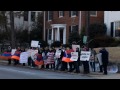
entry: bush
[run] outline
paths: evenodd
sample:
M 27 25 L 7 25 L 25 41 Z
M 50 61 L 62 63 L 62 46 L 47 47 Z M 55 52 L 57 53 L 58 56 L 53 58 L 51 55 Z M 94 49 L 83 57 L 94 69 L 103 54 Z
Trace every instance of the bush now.
M 110 46 L 114 47 L 112 46 L 117 46 L 118 44 L 115 39 L 109 36 L 104 36 L 100 37 L 96 37 L 93 39 L 94 40 L 89 43 L 89 47 L 95 48 L 100 47 L 112 47 Z

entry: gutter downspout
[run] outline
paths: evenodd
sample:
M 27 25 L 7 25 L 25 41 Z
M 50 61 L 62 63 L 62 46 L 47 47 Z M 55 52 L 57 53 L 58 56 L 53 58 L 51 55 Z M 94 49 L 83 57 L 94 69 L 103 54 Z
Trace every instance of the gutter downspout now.
M 45 30 L 45 18 L 46 14 L 45 16 L 45 11 L 43 11 L 44 13 L 44 25 L 43 23 L 44 27 L 43 25 L 44 29 L 43 28 L 44 32 L 44 42 L 46 40 L 45 35 L 46 31 Z

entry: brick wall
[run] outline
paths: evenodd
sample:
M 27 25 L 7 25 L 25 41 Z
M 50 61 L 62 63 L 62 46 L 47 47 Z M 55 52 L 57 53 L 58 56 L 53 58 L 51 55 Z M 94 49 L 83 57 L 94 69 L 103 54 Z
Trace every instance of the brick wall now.
M 66 43 L 68 43 L 69 33 L 69 26 L 74 25 L 78 25 L 79 23 L 79 14 L 78 12 L 78 16 L 74 17 L 70 17 L 69 15 L 69 11 L 64 11 L 64 17 L 59 18 L 58 13 L 60 11 L 54 11 L 53 14 L 53 20 L 48 22 L 46 18 L 46 29 L 50 29 L 51 28 L 51 24 L 66 24 L 67 28 L 66 26 L 66 41 L 67 39 Z M 95 22 L 100 23 L 104 23 L 104 12 L 102 11 L 97 11 L 97 17 L 91 16 L 90 19 L 90 23 L 97 23 Z M 86 19 L 85 11 L 82 11 L 81 17 L 82 15 L 81 20 L 81 27 L 85 26 L 86 22 L 86 21 L 85 17 Z M 47 12 L 46 15 L 47 17 Z

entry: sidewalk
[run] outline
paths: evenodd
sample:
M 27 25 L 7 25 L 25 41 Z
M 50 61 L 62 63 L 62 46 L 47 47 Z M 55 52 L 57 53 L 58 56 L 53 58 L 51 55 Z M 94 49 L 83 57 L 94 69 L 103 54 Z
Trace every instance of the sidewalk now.
M 112 74 L 114 73 L 108 73 L 108 75 L 103 75 L 103 73 L 100 73 L 96 71 L 97 72 L 91 72 L 88 74 L 83 74 L 83 69 L 84 68 L 80 67 L 80 73 L 78 74 L 72 72 L 72 73 L 65 71 L 57 71 L 44 69 L 32 68 L 28 66 L 27 66 L 18 65 L 14 67 L 17 67 L 26 68 L 39 70 L 46 71 L 54 72 L 63 73 L 73 74 L 80 75 L 84 76 L 93 77 L 96 79 L 120 79 L 120 74 L 118 73 Z M 6 60 L 0 60 L 0 64 L 3 65 L 7 65 L 8 61 Z M 9 65 L 12 66 L 14 65 Z

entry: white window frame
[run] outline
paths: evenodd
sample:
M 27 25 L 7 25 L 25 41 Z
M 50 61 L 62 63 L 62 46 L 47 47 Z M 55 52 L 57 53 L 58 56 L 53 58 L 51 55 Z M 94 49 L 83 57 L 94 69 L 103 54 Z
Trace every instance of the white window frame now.
M 95 17 L 97 17 L 97 10 L 96 12 L 95 10 L 96 14 L 95 15 L 91 15 L 91 14 L 90 12 L 90 16 Z
M 48 11 L 48 21 L 53 21 L 51 20 L 49 15 L 50 11 Z
M 63 17 L 64 11 L 59 11 L 59 18 Z M 62 12 L 62 16 L 61 14 Z
M 76 17 L 76 15 L 73 15 L 73 12 L 75 11 L 71 11 L 71 17 Z

